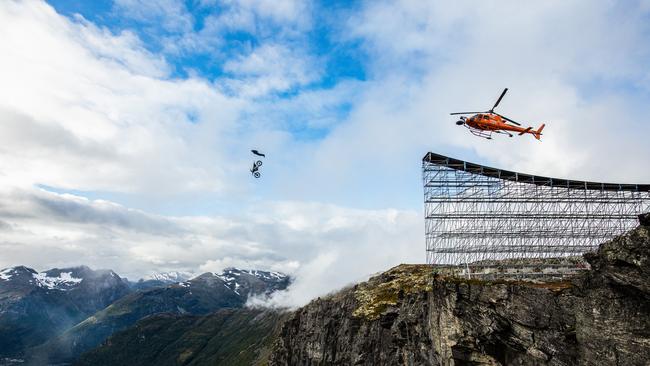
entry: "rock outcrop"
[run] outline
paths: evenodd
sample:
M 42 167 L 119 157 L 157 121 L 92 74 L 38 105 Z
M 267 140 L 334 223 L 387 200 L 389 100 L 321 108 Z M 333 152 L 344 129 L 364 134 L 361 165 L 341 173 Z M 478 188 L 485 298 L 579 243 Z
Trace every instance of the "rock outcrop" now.
M 648 365 L 650 360 L 650 229 L 647 216 L 642 216 L 640 227 L 601 246 L 597 253 L 585 255 L 592 268 L 569 281 L 545 283 L 467 280 L 439 276 L 434 278 L 427 266 L 402 265 L 360 284 L 324 298 L 317 299 L 290 315 L 281 330 L 269 365 L 591 365 Z

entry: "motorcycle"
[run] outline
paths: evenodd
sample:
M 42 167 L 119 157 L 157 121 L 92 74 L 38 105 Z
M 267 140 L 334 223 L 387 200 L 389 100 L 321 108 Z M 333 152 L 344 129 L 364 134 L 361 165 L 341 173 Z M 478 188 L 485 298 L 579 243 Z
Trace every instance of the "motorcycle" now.
M 250 170 L 252 174 L 255 178 L 260 178 L 261 176 L 260 172 L 258 171 L 259 169 L 259 167 L 261 167 L 263 163 L 259 160 L 255 161 L 257 162 L 254 162 L 252 167 Z

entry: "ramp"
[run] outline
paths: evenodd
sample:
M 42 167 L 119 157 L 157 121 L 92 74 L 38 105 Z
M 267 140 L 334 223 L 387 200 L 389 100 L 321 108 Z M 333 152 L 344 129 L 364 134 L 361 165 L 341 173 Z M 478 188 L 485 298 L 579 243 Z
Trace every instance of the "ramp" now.
M 650 211 L 650 184 L 621 184 L 580 181 L 539 176 L 489 167 L 429 152 L 422 158 L 422 164 L 427 262 L 439 268 L 455 268 L 467 276 L 484 274 L 509 276 L 543 274 L 560 276 L 586 266 L 578 257 L 583 253 L 596 249 L 598 245 L 637 226 L 639 214 Z

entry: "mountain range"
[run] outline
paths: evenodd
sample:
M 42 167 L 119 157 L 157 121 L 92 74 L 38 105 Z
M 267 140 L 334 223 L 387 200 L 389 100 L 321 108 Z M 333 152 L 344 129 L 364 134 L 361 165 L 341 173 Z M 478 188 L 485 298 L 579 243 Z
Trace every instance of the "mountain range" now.
M 85 266 L 50 270 L 42 272 L 23 266 L 0 269 L 0 364 L 11 359 L 36 365 L 54 363 L 70 362 L 84 352 L 94 348 L 115 332 L 128 328 L 141 319 L 155 314 L 206 315 L 218 310 L 228 308 L 243 308 L 249 296 L 267 296 L 276 291 L 285 289 L 289 284 L 290 278 L 282 273 L 229 268 L 220 273 L 207 273 L 188 279 L 189 274 L 171 273 L 156 275 L 132 283 L 110 270 L 93 270 Z

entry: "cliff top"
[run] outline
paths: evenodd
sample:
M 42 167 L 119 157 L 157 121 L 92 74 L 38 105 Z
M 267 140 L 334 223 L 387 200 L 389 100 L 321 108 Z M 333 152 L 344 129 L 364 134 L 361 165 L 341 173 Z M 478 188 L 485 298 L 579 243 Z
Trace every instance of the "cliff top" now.
M 372 320 L 378 318 L 388 307 L 397 305 L 400 299 L 409 294 L 430 291 L 434 280 L 459 284 L 478 284 L 486 286 L 497 285 L 512 285 L 546 289 L 559 292 L 575 286 L 570 280 L 535 282 L 516 280 L 493 280 L 467 279 L 439 274 L 434 275 L 431 266 L 424 264 L 401 264 L 364 282 L 357 285 L 353 289 L 358 306 L 352 315 Z M 587 253 L 584 257 L 592 266 L 592 273 L 607 270 L 607 276 L 610 280 L 645 290 L 649 290 L 645 284 L 630 280 L 630 278 L 647 278 L 650 274 L 645 273 L 634 277 L 630 272 L 650 272 L 650 263 L 649 248 L 639 243 L 648 243 L 648 227 L 650 227 L 650 213 L 639 216 L 640 227 L 601 245 L 596 253 Z

